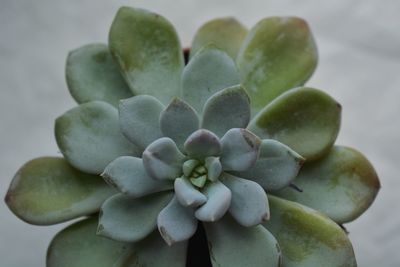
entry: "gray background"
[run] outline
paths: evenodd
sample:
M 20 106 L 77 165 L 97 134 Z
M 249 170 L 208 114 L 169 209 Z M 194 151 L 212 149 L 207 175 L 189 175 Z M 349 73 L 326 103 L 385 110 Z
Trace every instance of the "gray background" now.
M 105 42 L 110 24 L 118 6 L 127 5 L 147 8 L 158 12 L 171 20 L 178 30 L 183 44 L 188 46 L 195 31 L 203 22 L 215 17 L 233 15 L 249 27 L 265 16 L 278 15 L 295 15 L 305 18 L 311 25 L 319 47 L 320 58 L 318 69 L 308 84 L 325 90 L 343 105 L 343 121 L 338 143 L 355 147 L 364 153 L 374 164 L 381 178 L 383 188 L 372 207 L 356 221 L 348 225 L 358 261 L 360 266 L 371 266 L 394 267 L 400 266 L 400 213 L 398 208 L 400 200 L 400 180 L 398 176 L 400 132 L 399 118 L 400 80 L 400 0 L 320 1 L 278 0 L 274 1 L 204 0 L 200 1 L 178 0 L 137 1 L 81 0 L 56 1 L 51 0 L 0 0 L 0 195 L 4 196 L 10 181 L 15 172 L 24 162 L 37 156 L 58 154 L 53 135 L 53 119 L 75 105 L 68 93 L 64 79 L 64 67 L 67 51 L 90 42 Z M 0 207 L 0 267 L 44 267 L 46 249 L 51 237 L 65 225 L 46 227 L 29 226 L 12 215 L 2 201 Z

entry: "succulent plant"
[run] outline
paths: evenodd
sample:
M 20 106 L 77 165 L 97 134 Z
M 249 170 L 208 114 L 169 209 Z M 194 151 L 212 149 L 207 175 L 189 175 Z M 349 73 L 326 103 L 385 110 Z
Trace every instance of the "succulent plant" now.
M 267 267 L 357 266 L 350 240 L 341 225 L 357 218 L 371 205 L 380 187 L 378 178 L 372 166 L 362 154 L 350 148 L 334 145 L 340 127 L 341 107 L 332 97 L 317 89 L 303 86 L 315 69 L 317 62 L 316 46 L 307 23 L 295 17 L 275 17 L 263 19 L 249 31 L 233 18 L 216 19 L 203 25 L 196 34 L 186 61 L 174 28 L 165 18 L 144 10 L 122 7 L 118 12 L 111 27 L 108 44 L 91 44 L 76 49 L 67 56 L 66 74 L 68 89 L 79 105 L 59 117 L 55 124 L 56 140 L 63 157 L 41 157 L 26 163 L 15 175 L 5 199 L 10 209 L 22 220 L 35 225 L 49 225 L 87 216 L 58 233 L 49 246 L 47 261 L 49 267 L 195 266 L 234 267 Z

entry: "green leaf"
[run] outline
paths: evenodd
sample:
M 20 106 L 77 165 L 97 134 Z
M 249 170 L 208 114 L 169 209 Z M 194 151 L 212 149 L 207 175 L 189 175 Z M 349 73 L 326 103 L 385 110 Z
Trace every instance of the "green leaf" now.
M 189 103 L 197 112 L 202 113 L 203 107 L 208 98 L 217 92 L 223 89 L 240 83 L 239 76 L 234 61 L 223 51 L 211 45 L 203 48 L 189 61 L 188 65 L 184 68 L 182 76 L 182 98 Z
M 234 171 L 243 171 L 248 169 L 255 164 L 258 158 L 261 141 L 258 137 L 249 131 L 245 129 L 234 128 L 229 130 L 221 139 L 222 149 L 222 153 L 220 159 L 223 170 Z
M 229 129 L 236 128 L 246 128 L 250 120 L 250 100 L 244 89 L 239 85 L 224 89 L 216 93 L 209 98 L 204 105 L 203 116 L 201 128 L 208 129 L 220 137 L 222 137 Z
M 99 101 L 93 101 L 88 103 L 83 104 L 68 111 L 58 118 L 55 123 L 55 135 L 58 146 L 60 150 L 69 163 L 76 168 L 84 172 L 95 174 L 100 174 L 111 161 L 120 156 L 129 155 L 138 155 L 138 149 L 132 144 L 128 142 L 120 132 L 118 122 L 118 112 L 112 105 Z
M 231 58 L 235 59 L 238 52 L 243 41 L 247 34 L 248 30 L 238 21 L 234 18 L 230 17 L 220 18 L 212 20 L 203 25 L 197 32 L 192 43 L 190 54 L 191 59 L 202 47 L 210 44 L 214 44 L 216 46 L 220 49 L 226 52 Z
M 120 101 L 119 110 L 119 122 L 120 128 L 125 137 L 133 143 L 143 150 L 152 142 L 162 136 L 159 121 L 160 114 L 165 108 L 163 104 L 157 99 L 151 96 L 145 95 L 141 95 Z
M 241 226 L 228 216 L 225 216 L 223 219 L 217 222 L 204 224 L 209 244 L 210 256 L 213 267 L 227 266 L 232 267 L 280 267 L 281 255 L 278 243 L 272 234 L 266 229 L 260 225 L 253 227 L 245 227 Z
M 116 240 L 126 242 L 135 242 L 144 238 L 156 229 L 157 216 L 160 212 L 168 203 L 172 197 L 172 193 L 168 192 L 163 192 L 140 198 L 134 198 L 121 194 L 117 194 L 105 201 L 101 208 L 100 217 L 97 234 Z
M 125 78 L 132 91 L 135 95 L 142 94 L 150 95 L 156 97 L 164 104 L 168 104 L 173 97 L 180 95 L 181 74 L 184 66 L 183 54 L 178 37 L 171 23 L 161 16 L 144 10 L 127 7 L 122 7 L 119 10 L 112 24 L 109 35 L 109 44 L 110 50 L 113 56 L 118 63 Z
M 199 129 L 199 118 L 195 110 L 189 105 L 185 102 L 175 97 L 174 99 L 168 106 L 160 115 L 160 126 L 163 136 L 169 137 L 174 140 L 177 145 L 179 149 L 183 150 L 183 145 L 188 136 L 195 131 Z
M 114 267 L 176 267 L 186 267 L 187 242 L 182 242 L 169 246 L 164 242 L 157 231 L 156 231 L 143 240 L 136 243 L 132 244 L 130 249 L 111 267 Z
M 298 154 L 287 146 L 275 140 L 269 139 L 264 139 L 261 144 L 259 158 L 253 167 L 243 172 L 238 172 L 237 175 L 241 177 L 255 181 L 267 191 L 277 191 L 289 185 L 296 177 L 300 169 L 304 162 L 304 159 Z
M 169 246 L 173 245 L 176 243 L 188 240 L 193 236 L 196 231 L 198 222 L 194 215 L 194 210 L 191 208 L 182 206 L 178 201 L 175 196 L 170 202 L 159 214 L 157 219 L 157 223 L 159 231 L 161 235 Z
M 338 223 L 345 223 L 354 220 L 367 210 L 374 200 L 380 188 L 380 183 L 376 173 L 372 165 L 362 154 L 355 150 L 347 147 L 335 146 L 325 157 L 316 162 L 306 163 L 300 172 L 294 183 L 304 191 L 301 193 L 289 188 L 278 192 L 278 195 L 289 200 L 295 201 L 320 211 L 325 214 Z
M 317 49 L 311 32 L 306 22 L 300 18 L 290 17 L 271 17 L 262 20 L 252 28 L 243 43 L 237 58 L 237 63 L 243 85 L 247 89 L 251 99 L 253 114 L 254 114 L 282 93 L 289 89 L 302 85 L 309 79 L 317 65 Z
M 57 234 L 52 241 L 48 249 L 46 267 L 111 267 L 127 250 L 130 244 L 121 243 L 102 237 L 96 235 L 97 218 L 89 218 L 73 224 L 69 226 Z
M 337 224 L 322 214 L 311 209 L 296 203 L 271 196 L 269 196 L 269 200 L 271 212 L 271 219 L 263 225 L 276 237 L 282 250 L 283 260 L 282 267 L 336 267 L 340 266 L 347 267 L 357 267 L 355 257 L 351 243 L 346 234 Z
M 255 226 L 269 219 L 269 209 L 267 196 L 263 188 L 255 182 L 238 177 L 225 173 L 221 176 L 221 180 L 230 190 L 232 194 L 232 199 L 229 211 L 233 218 L 240 224 L 246 227 Z
M 153 193 L 168 190 L 173 188 L 173 183 L 169 181 L 162 181 L 156 180 L 149 176 L 148 175 L 144 168 L 142 159 L 128 156 L 124 156 L 116 159 L 109 164 L 101 175 L 107 183 L 119 190 L 120 192 L 133 197 L 141 197 Z
M 255 117 L 253 118 L 248 127 L 252 132 L 264 139 L 275 139 L 287 145 L 302 156 L 308 161 L 318 159 L 329 151 L 335 141 L 339 131 L 341 118 L 341 106 L 332 97 L 321 91 L 313 88 L 301 87 L 289 91 L 283 94 L 268 105 Z
M 182 175 L 182 165 L 185 159 L 185 155 L 181 153 L 172 139 L 165 137 L 158 139 L 149 145 L 143 153 L 142 157 L 145 170 L 151 178 L 161 180 L 166 180 L 168 179 L 173 180 L 178 177 Z
M 83 103 L 97 100 L 107 102 L 115 106 L 118 106 L 118 100 L 128 98 L 133 95 L 121 74 L 117 65 L 112 58 L 112 57 L 106 44 L 90 44 L 77 48 L 69 53 L 66 64 L 66 79 L 70 93 L 78 103 Z
M 116 192 L 104 182 L 100 177 L 83 173 L 71 167 L 63 158 L 51 157 L 42 157 L 30 161 L 21 167 L 14 177 L 6 196 L 5 201 L 12 212 L 21 219 L 29 223 L 39 225 L 50 225 L 66 221 L 93 213 L 98 211 L 104 200 Z
M 186 141 L 185 140 L 184 147 L 185 151 L 189 156 L 199 160 L 203 160 L 207 157 L 212 156 L 218 156 L 221 152 L 221 144 L 218 137 L 213 133 L 209 131 L 204 129 L 200 129 L 190 135 Z

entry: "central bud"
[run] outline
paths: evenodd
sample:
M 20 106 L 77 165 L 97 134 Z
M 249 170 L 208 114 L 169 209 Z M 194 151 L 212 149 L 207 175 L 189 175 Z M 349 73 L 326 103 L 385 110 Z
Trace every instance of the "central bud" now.
M 190 159 L 184 162 L 183 167 L 182 165 L 184 177 L 189 180 L 191 184 L 200 189 L 204 187 L 207 183 L 207 181 L 213 182 L 217 180 L 221 172 L 221 166 L 218 158 L 214 157 L 209 157 L 204 160 L 204 162 L 196 159 Z

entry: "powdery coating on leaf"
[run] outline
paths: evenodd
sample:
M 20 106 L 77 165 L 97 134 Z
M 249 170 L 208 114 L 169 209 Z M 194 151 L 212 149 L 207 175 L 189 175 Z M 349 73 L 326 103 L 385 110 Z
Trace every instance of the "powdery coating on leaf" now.
M 182 96 L 197 112 L 202 113 L 204 104 L 212 95 L 223 89 L 236 85 L 240 83 L 239 76 L 234 61 L 224 52 L 218 49 L 214 46 L 210 45 L 203 48 L 190 60 L 188 64 L 184 69 L 182 75 Z
M 133 95 L 121 74 L 117 65 L 112 58 L 107 45 L 103 44 L 90 44 L 78 48 L 70 52 L 68 55 L 66 66 L 66 79 L 70 93 L 78 103 L 83 103 L 98 100 L 107 102 L 115 106 L 118 106 L 118 100 L 128 98 Z
M 76 168 L 84 172 L 95 174 L 100 174 L 111 161 L 120 156 L 131 155 L 138 155 L 138 149 L 126 140 L 119 130 L 118 123 L 118 112 L 112 105 L 99 101 L 93 101 L 81 105 L 70 110 L 65 113 L 56 120 L 55 127 L 55 135 L 58 146 L 68 162 Z
M 214 94 L 205 102 L 203 110 L 203 116 L 201 124 L 201 127 L 210 130 L 218 136 L 221 137 L 229 130 L 233 128 L 246 128 L 250 119 L 250 100 L 245 90 L 239 85 L 237 85 L 232 87 L 226 88 Z
M 300 194 L 292 190 L 285 189 L 278 193 L 279 196 L 298 202 L 318 210 L 322 212 L 338 223 L 345 223 L 353 220 L 360 216 L 373 202 L 380 188 L 379 180 L 374 169 L 367 159 L 360 153 L 353 149 L 345 147 L 335 146 L 325 157 L 318 161 L 307 164 L 303 167 L 295 181 L 296 185 L 303 189 L 303 193 Z

